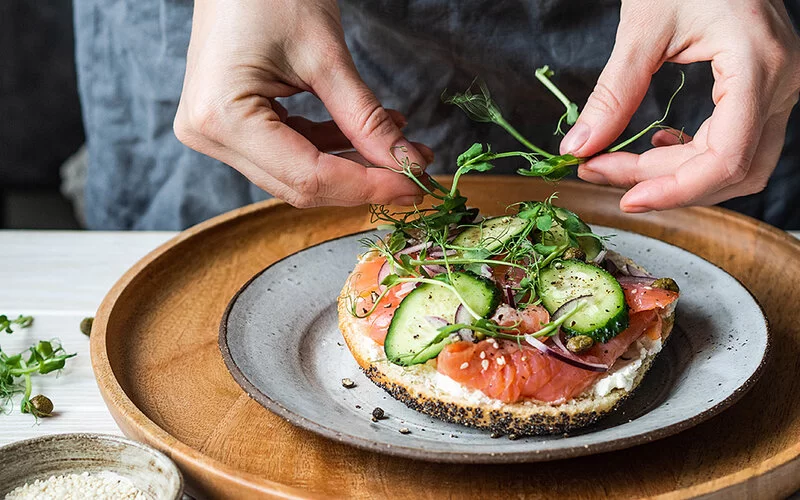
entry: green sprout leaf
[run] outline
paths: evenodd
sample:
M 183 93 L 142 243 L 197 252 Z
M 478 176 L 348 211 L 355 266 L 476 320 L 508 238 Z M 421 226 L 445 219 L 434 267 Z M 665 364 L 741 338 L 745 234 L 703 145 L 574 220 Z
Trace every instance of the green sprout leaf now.
M 38 342 L 24 351 L 11 355 L 7 354 L 0 349 L 0 414 L 6 411 L 17 395 L 22 395 L 19 408 L 21 412 L 33 414 L 37 418 L 52 414 L 52 402 L 42 394 L 31 399 L 32 387 L 32 377 L 36 375 L 44 375 L 64 368 L 67 359 L 74 357 L 77 354 L 68 354 L 56 340 Z M 29 316 L 21 316 L 16 320 L 7 322 L 25 328 L 32 324 L 33 318 Z M 0 316 L 0 322 L 9 320 L 6 316 Z M 10 325 L 3 325 L 4 330 Z
M 536 227 L 541 231 L 549 231 L 552 226 L 553 222 L 553 218 L 550 214 L 546 213 L 536 218 Z
M 570 154 L 566 154 L 531 163 L 528 169 L 519 169 L 517 173 L 524 176 L 541 177 L 547 180 L 554 181 L 560 180 L 572 171 L 572 167 L 584 162 L 585 160 L 574 156 Z
M 461 167 L 485 153 L 483 144 L 479 143 L 474 143 L 469 149 L 460 155 L 457 159 L 457 165 Z M 489 152 L 487 147 L 487 152 Z
M 14 327 L 23 328 L 27 328 L 31 326 L 33 322 L 33 317 L 29 316 L 19 315 L 15 320 L 10 320 L 7 315 L 0 315 L 0 330 L 4 331 L 8 334 L 14 333 L 15 329 Z

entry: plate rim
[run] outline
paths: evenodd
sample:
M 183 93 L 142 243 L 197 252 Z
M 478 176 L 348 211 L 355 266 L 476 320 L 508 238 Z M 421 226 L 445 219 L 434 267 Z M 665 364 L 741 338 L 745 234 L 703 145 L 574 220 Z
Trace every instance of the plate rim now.
M 289 410 L 280 403 L 258 389 L 244 374 L 233 359 L 228 344 L 228 319 L 239 297 L 253 282 L 269 270 L 284 261 L 300 253 L 332 242 L 375 231 L 376 228 L 353 232 L 316 243 L 284 256 L 262 269 L 245 282 L 230 299 L 221 318 L 219 327 L 218 344 L 224 363 L 230 374 L 247 395 L 261 405 L 294 425 L 322 436 L 364 450 L 404 458 L 437 463 L 482 464 L 505 464 L 541 462 L 581 457 L 620 450 L 670 437 L 716 416 L 739 401 L 761 377 L 771 357 L 772 345 L 772 335 L 769 320 L 760 302 L 745 284 L 720 266 L 684 248 L 656 238 L 628 230 L 595 224 L 600 226 L 654 240 L 698 258 L 727 275 L 743 288 L 757 306 L 765 327 L 765 347 L 758 365 L 751 375 L 729 395 L 708 409 L 674 423 L 643 434 L 623 437 L 597 443 L 556 449 L 506 452 L 480 452 L 464 453 L 449 451 L 432 451 L 384 443 L 337 431 Z

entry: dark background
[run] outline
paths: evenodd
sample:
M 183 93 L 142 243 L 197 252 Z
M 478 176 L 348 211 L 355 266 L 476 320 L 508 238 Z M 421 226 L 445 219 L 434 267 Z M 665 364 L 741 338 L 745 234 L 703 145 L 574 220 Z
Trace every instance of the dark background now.
M 84 140 L 74 63 L 72 4 L 71 0 L 48 0 L 44 2 L 25 0 L 1 0 L 0 5 L 0 228 L 78 228 L 71 205 L 59 192 L 59 169 L 63 162 L 80 148 Z

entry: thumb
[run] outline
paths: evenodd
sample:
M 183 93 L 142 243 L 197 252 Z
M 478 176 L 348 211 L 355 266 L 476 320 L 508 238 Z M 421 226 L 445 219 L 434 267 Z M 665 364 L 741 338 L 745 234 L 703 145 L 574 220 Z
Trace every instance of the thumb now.
M 627 34 L 620 25 L 613 51 L 577 121 L 560 143 L 560 152 L 564 154 L 569 153 L 579 157 L 589 157 L 599 152 L 611 144 L 624 130 L 647 92 L 653 74 L 660 67 L 663 50 L 654 43 L 642 42 L 641 38 Z
M 416 146 L 406 139 L 396 122 L 362 80 L 348 54 L 346 60 L 341 62 L 338 68 L 327 75 L 319 75 L 316 81 L 321 82 L 312 89 L 325 105 L 335 122 L 357 151 L 372 164 L 397 167 L 397 161 L 403 162 L 407 158 L 410 163 L 415 163 L 424 169 L 429 163 L 425 158 L 431 155 L 422 154 Z

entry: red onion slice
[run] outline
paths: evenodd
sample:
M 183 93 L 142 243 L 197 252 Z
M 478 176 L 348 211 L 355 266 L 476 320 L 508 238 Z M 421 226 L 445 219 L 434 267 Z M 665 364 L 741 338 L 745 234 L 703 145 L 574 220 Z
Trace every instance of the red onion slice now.
M 463 304 L 460 304 L 456 310 L 454 320 L 455 324 L 472 324 L 473 320 L 471 315 L 464 306 Z M 462 328 L 457 332 L 462 339 L 468 341 L 473 342 L 475 341 L 474 334 L 472 330 L 466 328 Z
M 625 276 L 617 276 L 616 278 L 618 282 L 622 285 L 636 285 L 651 286 L 655 280 L 655 277 L 647 277 Z
M 611 274 L 615 276 L 620 272 L 619 268 L 616 265 L 613 260 L 609 259 L 607 259 L 603 262 L 602 266 Z
M 627 274 L 633 277 L 642 278 L 651 278 L 655 279 L 655 277 L 645 272 L 630 264 L 626 264 Z
M 425 316 L 424 319 L 428 321 L 431 325 L 438 329 L 448 326 L 449 324 L 444 318 L 437 316 Z
M 572 311 L 582 300 L 592 297 L 592 295 L 584 295 L 575 298 L 568 301 L 563 304 L 558 308 L 554 312 L 551 317 L 551 321 L 555 321 L 566 314 Z
M 426 271 L 429 276 L 434 276 L 440 274 L 446 273 L 448 271 L 445 267 L 438 265 L 424 265 L 420 267 Z
M 436 249 L 432 250 L 428 253 L 428 257 L 432 259 L 439 259 L 443 258 L 445 254 L 449 257 L 457 254 L 457 250 L 451 249 L 443 252 L 441 247 L 436 247 Z
M 381 267 L 379 271 L 377 281 L 380 285 L 386 277 L 391 273 L 391 267 L 388 258 Z
M 563 351 L 554 349 L 548 346 L 538 339 L 530 335 L 526 335 L 524 340 L 544 354 L 549 355 L 572 366 L 589 371 L 598 372 L 608 372 L 608 366 L 600 364 L 587 362 L 581 360 L 570 356 L 565 355 Z
M 607 253 L 607 251 L 604 247 L 598 254 L 595 258 L 591 260 L 594 264 L 599 264 L 603 262 Z
M 433 245 L 433 241 L 427 241 L 427 242 L 412 246 L 399 251 L 395 255 L 409 254 L 423 250 L 429 248 Z
M 482 264 L 479 269 L 480 271 L 480 275 L 487 278 L 492 278 L 493 276 L 492 270 L 490 266 L 487 264 Z
M 567 349 L 561 340 L 561 329 L 560 331 L 551 337 L 555 345 L 554 347 L 550 347 L 543 342 L 530 335 L 525 336 L 526 341 L 545 354 L 550 355 L 566 363 L 581 369 L 598 372 L 606 372 L 609 368 L 607 365 L 585 361 Z M 570 312 L 584 300 L 592 296 L 590 295 L 584 295 L 570 300 L 565 303 L 555 311 L 551 317 L 552 322 Z
M 515 308 L 516 308 L 514 294 L 511 287 L 509 286 L 505 286 L 504 289 L 505 289 L 506 297 L 506 302 L 510 307 Z
M 403 294 L 407 295 L 409 293 L 419 285 L 419 282 L 405 282 L 400 285 L 399 284 L 398 294 Z

